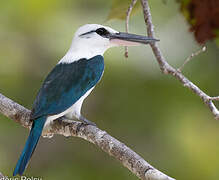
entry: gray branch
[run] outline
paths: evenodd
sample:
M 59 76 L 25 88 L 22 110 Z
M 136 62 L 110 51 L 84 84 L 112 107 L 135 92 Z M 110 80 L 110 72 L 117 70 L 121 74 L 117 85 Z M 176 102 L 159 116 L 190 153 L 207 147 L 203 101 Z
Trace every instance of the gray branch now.
M 181 72 L 174 68 L 170 65 L 168 63 L 164 57 L 157 44 L 155 43 L 150 43 L 150 45 L 152 49 L 158 63 L 162 72 L 165 74 L 169 74 L 173 76 L 183 84 L 183 86 L 184 86 L 191 90 L 202 99 L 204 103 L 205 103 L 212 113 L 214 115 L 215 119 L 219 120 L 219 111 L 215 105 L 214 106 L 213 100 L 218 101 L 219 98 L 217 97 L 211 97 L 204 92 L 197 86 L 194 84 L 181 73 Z M 141 5 L 142 3 L 144 17 L 145 23 L 147 27 L 147 32 L 148 36 L 153 37 L 154 37 L 154 26 L 153 26 L 151 14 L 149 5 L 148 4 L 148 0 L 141 0 Z
M 102 130 L 97 127 L 88 125 L 84 125 L 80 122 L 70 120 L 66 119 L 62 119 L 62 121 L 55 120 L 49 127 L 44 130 L 43 135 L 45 137 L 52 137 L 53 134 L 58 134 L 66 136 L 72 136 L 79 137 L 88 141 L 94 144 L 111 156 L 112 156 L 123 164 L 123 166 L 127 168 L 134 174 L 138 177 L 143 180 L 175 180 L 167 176 L 153 167 L 148 163 L 140 156 L 124 144 L 118 140 L 111 136 L 106 132 Z M 30 128 L 32 123 L 29 118 L 30 116 L 30 110 L 29 110 L 8 98 L 0 93 L 0 113 L 1 113 L 26 128 Z

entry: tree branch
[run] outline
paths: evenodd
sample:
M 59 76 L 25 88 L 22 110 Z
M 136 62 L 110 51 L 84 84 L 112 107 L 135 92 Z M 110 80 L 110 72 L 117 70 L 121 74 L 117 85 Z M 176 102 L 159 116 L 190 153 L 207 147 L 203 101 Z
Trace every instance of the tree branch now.
M 152 49 L 158 63 L 162 72 L 165 74 L 169 74 L 173 76 L 180 81 L 183 85 L 184 86 L 191 90 L 202 99 L 204 103 L 205 103 L 212 113 L 214 115 L 215 119 L 219 120 L 219 111 L 215 105 L 214 106 L 213 100 L 218 100 L 218 97 L 211 97 L 204 92 L 198 87 L 194 84 L 181 73 L 181 72 L 169 65 L 163 55 L 158 46 L 155 42 L 151 43 L 150 44 L 150 45 Z M 141 0 L 143 11 L 145 23 L 147 27 L 147 33 L 149 37 L 154 37 L 154 26 L 153 26 L 151 14 L 149 5 L 148 4 L 148 0 Z
M 130 4 L 128 9 L 126 13 L 126 21 L 125 25 L 126 33 L 130 32 L 129 31 L 129 21 L 132 10 L 135 5 L 137 1 L 138 0 L 132 0 L 131 4 Z M 127 59 L 128 57 L 128 48 L 129 47 L 125 46 L 125 53 L 124 55 Z
M 124 144 L 108 134 L 108 133 L 102 130 L 97 127 L 88 125 L 84 125 L 80 122 L 70 120 L 66 119 L 62 119 L 62 121 L 57 120 L 53 122 L 50 126 L 43 131 L 43 136 L 50 137 L 54 134 L 58 134 L 66 136 L 72 136 L 79 137 L 88 141 L 94 144 L 107 153 L 112 156 L 123 164 L 123 166 L 127 168 L 134 174 L 138 177 L 143 180 L 174 180 L 156 169 L 149 164 L 145 160 L 132 150 Z M 26 128 L 30 128 L 32 123 L 29 118 L 30 116 L 30 110 L 29 110 L 6 97 L 0 93 L 0 112 L 9 118 L 20 124 Z

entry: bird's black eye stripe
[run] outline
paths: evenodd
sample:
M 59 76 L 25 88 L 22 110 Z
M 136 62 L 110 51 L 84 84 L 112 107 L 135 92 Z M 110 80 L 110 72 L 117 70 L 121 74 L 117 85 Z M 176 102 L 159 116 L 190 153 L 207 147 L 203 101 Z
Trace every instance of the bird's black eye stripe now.
M 83 36 L 97 31 L 91 30 L 93 31 L 86 32 L 78 36 Z
M 110 35 L 109 31 L 108 31 L 104 28 L 97 28 L 99 29 L 88 31 L 90 32 L 85 32 L 85 33 L 78 35 L 81 36 L 82 36 L 90 34 L 95 32 L 99 35 L 103 37 L 108 37 L 109 33 Z
M 98 28 L 95 32 L 99 35 L 105 37 L 109 35 L 110 33 L 104 28 Z

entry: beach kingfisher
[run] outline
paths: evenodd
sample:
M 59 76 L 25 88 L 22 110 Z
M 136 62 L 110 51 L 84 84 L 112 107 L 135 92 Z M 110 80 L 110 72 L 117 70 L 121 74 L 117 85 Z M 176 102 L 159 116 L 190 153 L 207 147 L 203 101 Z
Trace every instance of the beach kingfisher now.
M 30 120 L 33 121 L 29 136 L 27 140 L 24 148 L 17 163 L 13 173 L 14 176 L 18 174 L 22 175 L 35 149 L 44 127 L 48 126 L 52 120 L 62 117 L 66 117 L 70 119 L 76 118 L 85 124 L 91 125 L 95 125 L 95 123 L 91 122 L 81 115 L 81 108 L 84 100 L 91 92 L 102 77 L 104 70 L 104 62 L 103 53 L 109 48 L 117 46 L 132 46 L 151 43 L 158 40 L 153 38 L 132 34 L 119 32 L 111 28 L 96 24 L 88 24 L 79 28 L 76 32 L 72 41 L 70 48 L 66 54 L 58 63 L 47 76 L 42 85 L 33 104 Z

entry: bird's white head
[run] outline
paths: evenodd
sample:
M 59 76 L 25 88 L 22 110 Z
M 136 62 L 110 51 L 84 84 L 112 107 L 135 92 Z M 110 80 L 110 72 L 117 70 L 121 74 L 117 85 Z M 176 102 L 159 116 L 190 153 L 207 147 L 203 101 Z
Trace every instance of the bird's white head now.
M 76 32 L 72 41 L 71 47 L 70 48 L 66 55 L 61 61 L 62 62 L 70 61 L 71 62 L 82 58 L 86 58 L 88 59 L 94 56 L 99 55 L 103 55 L 105 51 L 109 48 L 116 46 L 134 46 L 142 44 L 147 44 L 151 42 L 156 41 L 156 39 L 151 38 L 143 36 L 119 32 L 109 27 L 101 25 L 95 24 L 87 24 L 85 25 L 80 27 Z

